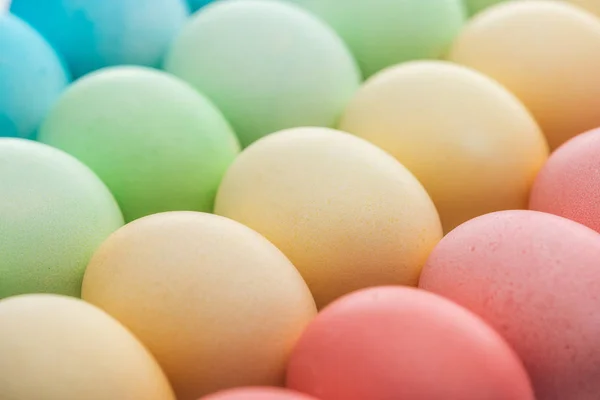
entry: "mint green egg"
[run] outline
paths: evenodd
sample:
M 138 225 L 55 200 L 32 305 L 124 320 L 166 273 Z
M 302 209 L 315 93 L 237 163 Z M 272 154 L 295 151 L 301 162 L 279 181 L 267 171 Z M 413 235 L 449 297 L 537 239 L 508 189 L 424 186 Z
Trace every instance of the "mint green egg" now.
M 506 0 L 465 0 L 469 14 L 474 15 L 482 11 L 487 8 L 499 3 L 508 1 Z
M 368 77 L 387 67 L 403 62 L 420 59 L 435 59 L 442 58 L 455 37 L 461 29 L 466 18 L 463 0 L 283 0 L 299 4 L 318 15 L 330 24 L 346 42 L 356 57 L 365 77 Z
M 359 87 L 361 78 L 358 68 L 350 52 L 339 36 L 323 22 L 300 7 L 283 2 L 264 0 L 234 0 L 215 2 L 193 15 L 173 44 L 166 58 L 165 69 L 187 81 L 215 102 L 233 126 L 244 147 L 264 136 L 283 129 L 301 126 L 334 126 L 347 103 Z
M 109 235 L 123 225 L 123 218 L 116 201 L 102 181 L 88 168 L 70 155 L 46 145 L 29 140 L 12 138 L 0 138 L 0 298 L 29 293 L 53 293 L 79 297 L 83 275 L 89 260 L 96 249 Z
M 239 144 L 230 126 L 216 107 L 188 84 L 166 73 L 143 67 L 112 67 L 90 74 L 74 83 L 59 99 L 40 128 L 39 140 L 72 154 L 92 169 L 112 191 L 122 210 L 127 222 L 150 214 L 177 210 L 212 212 L 215 195 L 224 172 L 239 152 Z

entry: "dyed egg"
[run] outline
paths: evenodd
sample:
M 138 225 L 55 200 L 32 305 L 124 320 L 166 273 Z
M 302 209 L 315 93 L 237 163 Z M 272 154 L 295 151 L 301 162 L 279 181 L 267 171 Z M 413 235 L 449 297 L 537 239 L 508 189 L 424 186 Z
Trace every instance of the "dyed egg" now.
M 204 397 L 199 400 L 318 400 L 313 397 L 296 392 L 279 388 L 259 387 L 251 387 L 247 388 L 241 388 L 224 391 Z
M 186 80 L 213 100 L 232 124 L 242 143 L 246 146 L 263 136 L 281 129 L 302 126 L 334 126 L 346 103 L 359 86 L 359 72 L 351 55 L 339 37 L 327 26 L 315 17 L 293 5 L 265 0 L 239 0 L 218 2 L 192 17 L 174 43 L 166 60 L 166 70 Z
M 596 0 L 566 0 L 573 4 L 582 7 L 587 10 L 599 16 L 600 16 L 600 1 Z
M 575 137 L 560 147 L 554 152 L 537 177 L 532 192 L 530 200 L 530 209 L 554 214 L 574 220 L 600 232 L 600 177 L 597 173 L 600 169 L 600 128 Z
M 502 2 L 509 1 L 507 0 L 465 0 L 466 6 L 468 11 L 470 15 L 474 15 L 492 6 Z
M 382 150 L 361 139 L 345 133 L 325 128 L 297 128 L 274 134 L 260 140 L 243 152 L 229 169 L 219 189 L 215 206 L 216 213 L 236 220 L 258 231 L 283 251 L 298 269 L 310 287 L 318 307 L 322 307 L 343 294 L 365 287 L 388 284 L 416 285 L 421 268 L 431 250 L 440 239 L 442 234 L 439 218 L 432 202 L 421 185 L 408 170 Z
M 19 294 L 40 292 L 79 296 L 85 268 L 94 251 L 109 235 L 123 224 L 123 219 L 116 202 L 104 184 L 86 167 L 77 160 L 59 150 L 28 140 L 0 137 L 0 298 Z
M 600 335 L 600 320 L 597 316 L 600 305 L 600 235 L 587 227 L 554 215 L 531 211 L 507 211 L 486 215 L 470 221 L 457 228 L 446 236 L 435 249 L 426 264 L 420 282 L 421 287 L 449 298 L 479 315 L 501 333 L 522 359 L 532 379 L 537 400 L 595 399 L 600 391 L 600 349 L 596 340 Z
M 140 342 L 124 327 L 104 312 L 80 300 L 62 296 L 38 294 L 19 296 L 0 301 L 0 391 L 0 399 L 71 400 L 105 400 L 109 399 L 130 400 L 175 400 L 172 389 L 156 361 Z
M 438 209 L 445 231 L 449 231 L 458 225 L 472 218 L 489 212 L 506 209 L 526 208 L 531 184 L 548 156 L 547 144 L 535 120 L 517 99 L 494 81 L 472 70 L 446 62 L 426 61 L 405 64 L 383 71 L 366 82 L 349 104 L 340 122 L 340 128 L 370 141 L 392 154 L 416 176 L 425 187 Z
M 570 138 L 580 133 L 600 126 L 600 56 L 600 20 L 591 14 L 570 4 L 556 1 L 533 0 L 509 2 L 489 10 L 470 22 L 457 39 L 450 54 L 450 60 L 474 68 L 496 80 L 520 98 L 536 118 L 547 137 L 551 148 L 556 148 Z
M 315 304 L 305 283 L 292 264 L 278 249 L 257 233 L 234 221 L 210 214 L 191 212 L 172 212 L 150 216 L 131 223 L 115 233 L 101 246 L 88 266 L 83 284 L 82 294 L 84 299 L 102 308 L 129 328 L 155 355 L 173 385 L 179 400 L 194 400 L 203 395 L 219 390 L 240 386 L 279 385 L 283 384 L 285 367 L 291 350 L 304 328 L 316 313 Z
M 68 152 L 89 166 L 110 188 L 122 208 L 126 221 L 159 212 L 177 210 L 212 211 L 216 190 L 225 171 L 239 151 L 239 144 L 228 123 L 214 105 L 184 82 L 163 72 L 141 67 L 114 67 L 97 72 L 77 81 L 61 97 L 40 128 L 39 140 Z
M 178 33 L 188 16 L 189 10 L 184 0 L 100 0 L 87 1 L 65 0 L 13 0 L 11 11 L 31 24 L 51 42 L 59 52 L 63 54 L 74 76 L 78 77 L 102 67 L 129 64 L 156 67 L 160 66 L 165 52 L 173 39 Z
M 451 302 L 429 293 L 411 288 L 381 287 L 363 290 L 343 297 L 323 310 L 307 328 L 293 351 L 287 373 L 287 387 L 313 395 L 322 400 L 365 400 L 410 399 L 429 400 L 450 399 L 473 400 L 535 400 L 524 368 L 514 353 L 499 335 L 474 315 Z
M 459 32 L 465 20 L 465 15 L 462 0 L 429 1 L 417 0 L 392 1 L 388 0 L 290 0 L 305 7 L 328 22 L 346 42 L 354 54 L 362 70 L 363 74 L 367 77 L 389 66 L 410 60 L 421 59 L 434 59 L 443 57 L 454 39 Z
M 189 6 L 192 11 L 193 12 L 197 10 L 214 1 L 215 0 L 188 0 L 188 2 Z
M 69 77 L 57 55 L 51 47 L 37 32 L 24 22 L 15 16 L 2 12 L 3 5 L 0 6 L 0 136 L 33 138 L 38 127 L 48 110 L 69 82 Z

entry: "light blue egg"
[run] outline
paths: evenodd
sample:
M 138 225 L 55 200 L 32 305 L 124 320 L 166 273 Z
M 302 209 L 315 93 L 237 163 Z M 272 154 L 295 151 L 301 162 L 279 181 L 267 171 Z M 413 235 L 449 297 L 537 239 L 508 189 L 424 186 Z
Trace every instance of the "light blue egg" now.
M 212 2 L 216 0 L 188 0 L 189 5 L 192 11 L 195 11 Z
M 74 76 L 78 77 L 103 67 L 119 65 L 139 65 L 158 68 L 169 45 L 189 15 L 189 9 L 185 0 L 13 0 L 11 11 L 31 24 L 47 38 L 65 58 Z
M 0 136 L 9 137 L 34 138 L 39 125 L 51 106 L 69 83 L 69 76 L 57 54 L 41 35 L 25 22 L 10 14 L 0 13 Z

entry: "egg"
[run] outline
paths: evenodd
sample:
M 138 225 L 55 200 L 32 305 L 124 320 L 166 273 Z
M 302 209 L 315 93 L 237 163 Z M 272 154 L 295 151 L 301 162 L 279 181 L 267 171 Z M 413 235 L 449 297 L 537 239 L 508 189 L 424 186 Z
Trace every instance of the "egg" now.
M 27 293 L 55 293 L 79 297 L 85 268 L 94 251 L 109 235 L 123 225 L 123 218 L 115 200 L 101 180 L 76 159 L 61 151 L 33 141 L 13 138 L 0 138 L 0 298 Z
M 69 76 L 58 56 L 47 42 L 36 31 L 23 21 L 16 17 L 1 10 L 5 5 L 0 4 L 0 52 L 2 59 L 0 63 L 0 137 L 14 137 L 33 138 L 41 121 L 49 109 L 69 82 Z
M 476 14 L 484 10 L 501 2 L 509 1 L 511 0 L 465 0 L 466 6 L 468 11 L 471 16 Z
M 188 2 L 189 6 L 192 11 L 197 11 L 197 10 L 214 1 L 215 0 L 188 0 Z
M 412 288 L 380 287 L 362 290 L 343 297 L 324 309 L 307 328 L 294 349 L 287 371 L 287 386 L 314 396 L 322 400 L 365 400 L 410 399 L 429 400 L 450 399 L 473 400 L 534 400 L 532 390 L 525 370 L 514 353 L 499 335 L 474 315 L 449 301 L 435 295 Z
M 171 381 L 179 400 L 195 400 L 202 396 L 219 390 L 242 386 L 279 385 L 283 383 L 285 366 L 293 346 L 303 330 L 316 313 L 315 304 L 305 283 L 290 261 L 272 244 L 256 232 L 234 221 L 216 215 L 194 212 L 171 212 L 149 216 L 128 224 L 108 238 L 95 254 L 86 271 L 82 291 L 83 299 L 103 309 L 130 329 L 153 353 Z
M 597 15 L 598 16 L 600 16 L 600 1 L 596 0 L 566 0 L 573 4 L 581 7 Z
M 126 222 L 154 213 L 179 210 L 212 211 L 217 188 L 224 173 L 239 151 L 239 144 L 233 131 L 219 110 L 208 100 L 186 83 L 166 73 L 142 67 L 112 67 L 89 75 L 77 81 L 61 96 L 44 121 L 39 134 L 40 141 L 59 148 L 75 156 L 91 168 L 110 188 L 122 208 Z
M 327 26 L 316 17 L 298 7 L 282 2 L 263 0 L 218 1 L 193 16 L 174 42 L 166 59 L 165 70 L 187 81 L 214 101 L 234 127 L 244 147 L 263 136 L 282 129 L 308 125 L 329 127 L 335 124 L 346 103 L 359 86 L 360 76 L 356 63 L 340 38 Z
M 487 11 L 471 21 L 457 38 L 449 55 L 450 60 L 474 68 L 496 80 L 517 96 L 533 114 L 547 137 L 551 148 L 555 149 L 570 138 L 580 133 L 600 126 L 600 78 L 597 73 L 600 69 L 600 20 L 586 11 L 565 2 L 534 0 L 508 2 Z
M 444 296 L 476 313 L 500 333 L 516 351 L 526 366 L 533 382 L 537 400 L 595 399 L 600 391 L 600 349 L 596 340 L 600 335 L 600 321 L 597 317 L 600 301 L 598 294 L 600 287 L 600 235 L 587 227 L 561 217 L 534 211 L 515 210 L 488 214 L 465 223 L 447 235 L 433 251 L 422 273 L 419 287 Z
M 418 61 L 390 68 L 368 80 L 350 102 L 341 119 L 339 128 L 368 140 L 389 152 L 416 176 L 431 196 L 438 210 L 446 232 L 474 217 L 493 211 L 527 207 L 528 196 L 533 180 L 548 156 L 548 147 L 543 134 L 533 117 L 517 99 L 494 81 L 468 68 L 441 61 Z
M 156 361 L 141 343 L 124 327 L 101 310 L 80 300 L 62 296 L 43 294 L 33 294 L 14 297 L 0 301 L 0 389 L 0 398 L 4 400 L 30 399 L 43 400 L 105 400 L 109 399 L 130 400 L 175 400 L 172 389 Z
M 11 12 L 20 17 L 32 25 L 50 41 L 64 56 L 74 76 L 79 77 L 102 67 L 120 65 L 140 65 L 159 68 L 168 47 L 183 25 L 189 14 L 189 10 L 184 0 L 120 0 L 84 1 L 62 0 L 13 0 Z
M 303 6 L 328 22 L 345 41 L 358 61 L 364 76 L 368 77 L 387 67 L 403 62 L 418 59 L 434 59 L 443 57 L 466 20 L 462 0 L 429 1 L 415 0 L 392 1 L 388 0 L 356 0 L 352 1 L 336 0 L 290 0 Z
M 228 390 L 224 391 L 204 397 L 199 400 L 318 400 L 314 398 L 297 392 L 278 388 L 264 387 L 250 387 L 248 388 L 241 388 Z
M 435 208 L 425 190 L 409 171 L 382 150 L 361 139 L 340 131 L 324 128 L 298 128 L 278 132 L 262 139 L 243 151 L 229 169 L 220 186 L 215 205 L 216 213 L 243 223 L 262 234 L 286 254 L 308 283 L 318 307 L 322 307 L 341 295 L 364 287 L 387 284 L 416 285 L 421 268 L 431 250 L 442 236 L 440 222 Z

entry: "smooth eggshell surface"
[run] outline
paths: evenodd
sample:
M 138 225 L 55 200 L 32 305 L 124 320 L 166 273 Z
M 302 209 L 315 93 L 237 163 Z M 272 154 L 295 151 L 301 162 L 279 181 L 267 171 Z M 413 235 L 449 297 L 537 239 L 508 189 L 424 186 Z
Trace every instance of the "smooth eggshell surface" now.
M 238 388 L 220 392 L 204 397 L 199 400 L 318 400 L 310 396 L 293 391 L 271 387 L 250 387 L 248 388 Z
M 322 400 L 365 400 L 410 399 L 429 400 L 450 399 L 473 400 L 533 400 L 533 393 L 524 369 L 517 357 L 500 336 L 474 315 L 441 297 L 411 288 L 384 287 L 363 290 L 339 299 L 321 312 L 305 331 L 294 350 L 287 372 L 287 387 L 313 395 Z
M 54 295 L 23 295 L 0 301 L 0 396 L 4 400 L 83 400 L 176 400 L 171 387 L 156 361 L 141 343 L 124 327 L 104 312 L 80 300 Z
M 372 144 L 346 133 L 324 128 L 297 128 L 276 133 L 262 139 L 242 152 L 228 171 L 219 189 L 215 206 L 215 212 L 238 221 L 254 229 L 265 236 L 287 255 L 308 283 L 318 307 L 322 307 L 339 296 L 364 287 L 388 284 L 416 285 L 421 268 L 431 250 L 442 236 L 440 221 L 434 206 L 426 192 L 413 175 L 392 157 Z
M 123 218 L 115 200 L 105 185 L 87 167 L 71 156 L 57 149 L 32 141 L 13 138 L 0 138 L 0 298 L 27 293 L 55 293 L 79 297 L 84 271 L 94 251 L 109 235 L 123 225 Z
M 548 139 L 551 148 L 556 148 L 570 138 L 580 133 L 600 126 L 600 75 L 600 19 L 580 8 L 564 2 L 543 0 L 509 2 L 490 9 L 470 21 L 455 41 L 449 57 L 452 61 L 474 68 L 496 80 L 517 96 L 534 115 Z
M 416 176 L 428 191 L 438 210 L 446 233 L 469 219 L 493 211 L 526 208 L 530 189 L 537 173 L 547 158 L 548 150 L 544 137 L 533 117 L 516 98 L 495 82 L 475 71 L 451 63 L 435 61 L 409 63 L 387 69 L 366 82 L 351 101 L 340 122 L 340 128 L 370 141 L 392 154 Z
M 179 400 L 194 400 L 201 396 L 218 390 L 247 385 L 280 385 L 283 381 L 285 367 L 293 345 L 316 311 L 314 302 L 306 285 L 294 267 L 283 254 L 263 237 L 237 222 L 215 215 L 192 212 L 172 212 L 150 216 L 128 224 L 110 237 L 95 254 L 86 271 L 82 292 L 84 299 L 102 308 L 129 328 L 154 354 L 170 379 Z
M 444 296 L 473 311 L 494 327 L 516 351 L 525 364 L 532 379 L 538 400 L 595 399 L 600 391 L 600 348 L 597 341 L 600 336 L 600 319 L 596 317 L 600 308 L 600 235 L 587 227 L 554 215 L 531 211 L 506 211 L 486 215 L 467 222 L 448 234 L 435 249 L 427 262 L 421 277 L 420 287 Z
M 166 59 L 165 69 L 189 82 L 216 103 L 233 126 L 244 147 L 263 136 L 282 129 L 300 126 L 334 126 L 346 103 L 359 86 L 360 74 L 354 60 L 342 41 L 325 23 L 299 7 L 283 2 L 264 0 L 235 0 L 217 2 L 192 17 L 174 42 Z

